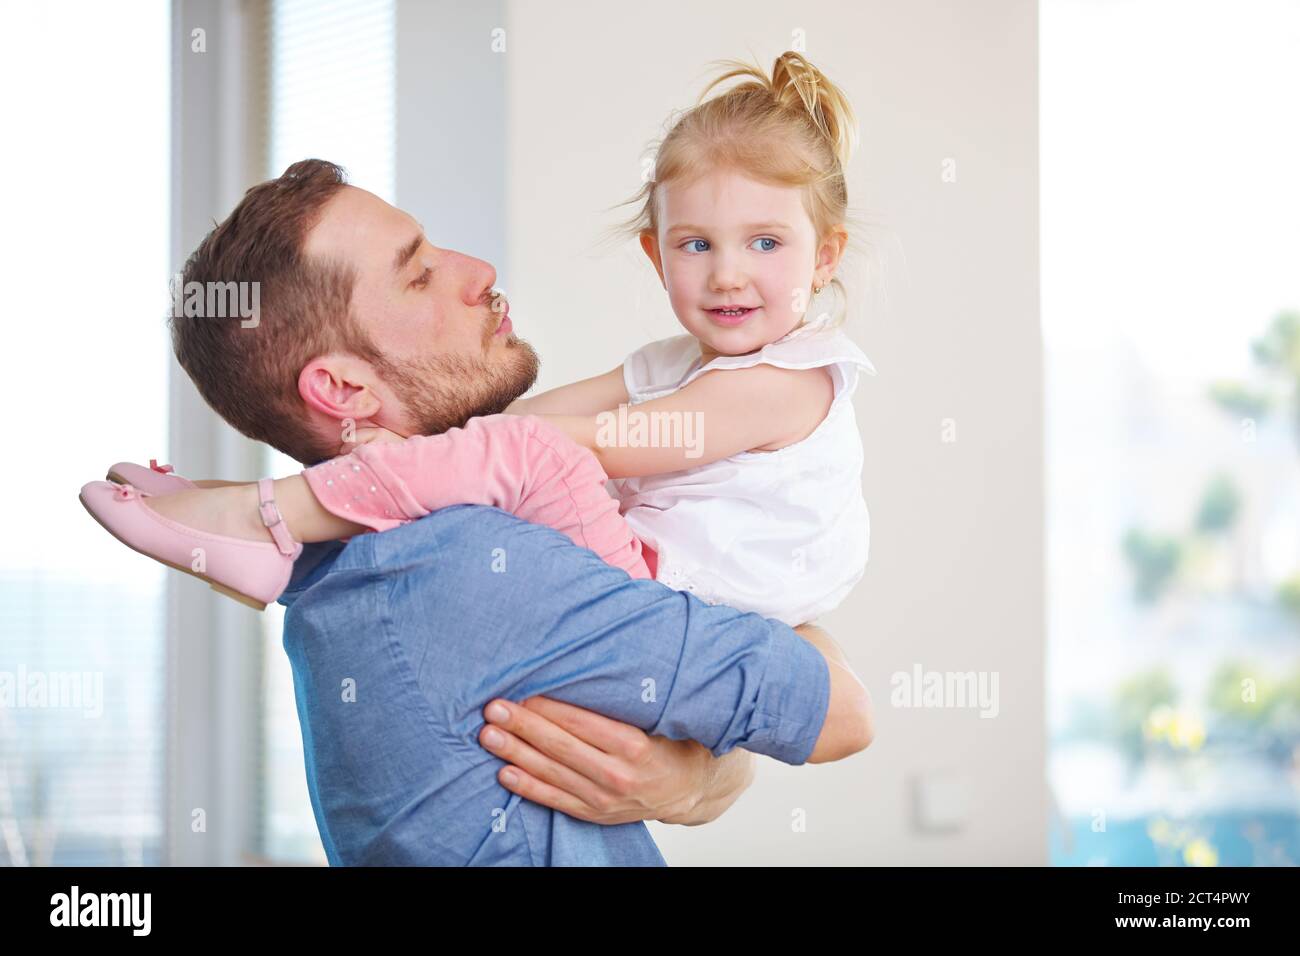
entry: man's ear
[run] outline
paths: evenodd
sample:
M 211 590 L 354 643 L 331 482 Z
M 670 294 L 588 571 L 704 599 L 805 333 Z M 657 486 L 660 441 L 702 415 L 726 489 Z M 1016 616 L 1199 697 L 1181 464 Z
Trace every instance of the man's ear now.
M 310 409 L 335 420 L 351 419 L 358 423 L 373 418 L 383 406 L 373 387 L 374 374 L 368 363 L 349 355 L 331 354 L 314 359 L 303 368 L 298 379 L 298 390 L 301 397 Z
M 656 236 L 652 233 L 644 232 L 640 236 L 640 243 L 643 250 L 654 266 L 666 290 L 666 282 L 663 271 L 659 247 Z

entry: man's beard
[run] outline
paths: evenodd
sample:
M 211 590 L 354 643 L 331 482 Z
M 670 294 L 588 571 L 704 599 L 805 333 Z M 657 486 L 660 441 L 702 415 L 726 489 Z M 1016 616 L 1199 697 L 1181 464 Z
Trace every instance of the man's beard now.
M 540 362 L 533 347 L 522 339 L 515 339 L 506 352 L 507 360 L 490 363 L 480 358 L 459 355 L 395 361 L 381 357 L 374 361 L 378 374 L 405 405 L 412 434 L 433 435 L 464 426 L 470 418 L 501 413 L 508 405 L 527 391 L 536 380 Z

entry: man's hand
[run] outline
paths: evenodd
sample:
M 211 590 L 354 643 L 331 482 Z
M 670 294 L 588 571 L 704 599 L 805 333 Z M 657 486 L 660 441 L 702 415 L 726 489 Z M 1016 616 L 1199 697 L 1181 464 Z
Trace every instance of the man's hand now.
M 403 436 L 379 426 L 367 426 L 355 430 L 355 442 L 345 442 L 340 446 L 339 455 L 346 455 L 362 445 L 374 442 L 387 443 L 400 443 L 406 440 Z
M 712 819 L 728 807 L 751 781 L 750 755 L 738 750 L 718 760 L 702 744 L 647 735 L 638 728 L 568 704 L 536 696 L 518 704 L 503 700 L 491 701 L 484 711 L 488 723 L 480 733 L 480 744 L 509 764 L 497 774 L 503 786 L 524 798 L 582 820 L 607 825 L 654 819 L 669 823 L 695 824 Z M 718 765 L 727 763 L 732 773 L 722 774 Z

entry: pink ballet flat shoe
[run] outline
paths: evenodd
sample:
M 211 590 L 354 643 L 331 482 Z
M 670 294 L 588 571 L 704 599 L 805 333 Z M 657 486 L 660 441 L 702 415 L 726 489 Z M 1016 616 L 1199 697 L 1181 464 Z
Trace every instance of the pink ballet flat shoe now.
M 129 484 L 139 491 L 149 495 L 158 496 L 198 488 L 193 482 L 181 476 L 175 474 L 171 465 L 158 465 L 155 459 L 151 459 L 148 467 L 131 462 L 119 462 L 110 467 L 106 476 L 107 480 L 122 485 Z
M 295 560 L 301 552 L 302 544 L 293 541 L 275 503 L 271 478 L 258 481 L 260 516 L 275 543 L 250 541 L 195 530 L 165 517 L 144 504 L 142 498 L 152 496 L 128 483 L 94 481 L 83 486 L 79 498 L 84 507 L 100 525 L 126 546 L 175 569 L 202 579 L 216 590 L 260 611 L 282 594 L 289 581 Z

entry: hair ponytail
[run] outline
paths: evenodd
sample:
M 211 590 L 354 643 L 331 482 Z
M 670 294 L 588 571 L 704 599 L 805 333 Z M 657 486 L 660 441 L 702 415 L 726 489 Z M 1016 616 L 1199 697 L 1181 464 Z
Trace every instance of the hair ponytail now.
M 760 181 L 802 189 L 804 203 L 819 241 L 848 220 L 848 204 L 845 170 L 858 141 L 856 120 L 846 95 L 799 52 L 787 51 L 776 58 L 770 75 L 757 65 L 729 59 L 716 64 L 724 71 L 705 87 L 694 107 L 677 116 L 655 152 L 653 172 L 637 195 L 625 202 L 639 206 L 636 216 L 618 227 L 618 234 L 655 234 L 658 229 L 657 194 L 670 183 L 688 183 L 717 169 L 736 169 Z M 730 80 L 740 81 L 711 96 L 716 88 Z
M 786 51 L 777 58 L 773 67 L 770 89 L 782 107 L 805 110 L 815 126 L 829 142 L 842 170 L 846 168 L 857 145 L 857 124 L 850 104 L 846 96 L 811 63 L 798 52 Z

